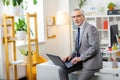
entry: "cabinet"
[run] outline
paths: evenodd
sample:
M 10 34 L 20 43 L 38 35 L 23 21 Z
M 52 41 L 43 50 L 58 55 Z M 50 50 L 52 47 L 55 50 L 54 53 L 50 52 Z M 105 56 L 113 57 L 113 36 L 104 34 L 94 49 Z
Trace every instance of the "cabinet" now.
M 110 46 L 110 32 L 109 28 L 110 30 L 110 25 L 114 24 L 118 24 L 118 29 L 120 32 L 120 16 L 118 15 L 111 15 L 107 16 L 86 16 L 86 21 L 90 23 L 91 24 L 92 24 L 98 29 L 99 33 L 100 37 L 99 35 L 100 39 L 100 47 L 106 47 Z

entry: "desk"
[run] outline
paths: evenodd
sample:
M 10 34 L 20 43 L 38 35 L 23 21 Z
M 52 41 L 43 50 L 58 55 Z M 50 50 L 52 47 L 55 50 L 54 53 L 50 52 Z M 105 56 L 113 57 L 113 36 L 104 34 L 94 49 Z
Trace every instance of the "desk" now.
M 110 61 L 110 57 L 111 58 L 115 59 L 119 57 L 120 59 L 120 56 L 116 55 L 119 51 L 120 53 L 120 49 L 111 51 L 106 50 L 102 51 L 103 55 L 103 57 L 108 57 L 108 61 Z
M 37 80 L 60 80 L 59 77 L 58 71 L 59 67 L 60 66 L 56 66 L 52 64 L 49 64 L 48 62 L 46 63 L 39 64 L 36 66 L 37 70 Z M 119 64 L 119 68 L 112 68 L 112 66 L 111 62 L 103 62 L 103 69 L 102 69 L 98 72 L 95 73 L 95 75 L 92 80 L 120 80 L 120 62 Z M 78 72 L 74 72 L 69 75 L 70 80 L 77 80 L 78 76 L 80 75 L 80 71 L 76 71 Z

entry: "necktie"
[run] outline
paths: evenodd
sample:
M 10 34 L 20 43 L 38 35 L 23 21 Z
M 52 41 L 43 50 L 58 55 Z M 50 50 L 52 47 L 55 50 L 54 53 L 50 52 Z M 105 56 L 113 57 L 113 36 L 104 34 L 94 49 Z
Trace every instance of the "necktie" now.
M 78 28 L 78 45 L 79 47 L 79 43 L 80 33 L 80 28 Z
M 77 40 L 78 43 L 78 47 L 77 54 L 78 58 L 80 56 L 79 49 L 80 46 L 79 45 L 80 33 L 80 28 L 78 28 L 78 37 L 77 35 L 78 42 Z

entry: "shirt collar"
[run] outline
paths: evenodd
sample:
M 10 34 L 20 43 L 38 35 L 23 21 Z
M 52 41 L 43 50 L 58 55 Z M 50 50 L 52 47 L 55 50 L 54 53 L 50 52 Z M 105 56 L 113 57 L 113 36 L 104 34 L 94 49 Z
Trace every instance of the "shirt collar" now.
M 81 26 L 77 27 L 81 29 L 82 29 L 86 21 L 84 21 Z

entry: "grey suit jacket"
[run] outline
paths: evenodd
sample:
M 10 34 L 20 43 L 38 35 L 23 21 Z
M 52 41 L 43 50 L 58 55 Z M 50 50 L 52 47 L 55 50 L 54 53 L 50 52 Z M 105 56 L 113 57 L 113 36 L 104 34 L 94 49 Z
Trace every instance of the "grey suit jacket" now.
M 80 41 L 80 45 L 79 50 L 77 47 L 78 45 L 76 40 L 75 48 L 72 54 L 73 55 L 75 56 L 78 50 L 81 56 L 80 57 L 83 62 L 83 68 L 85 68 L 89 70 L 99 69 L 102 68 L 102 55 L 100 51 L 99 42 L 99 33 L 96 28 L 92 25 L 86 22 L 85 21 L 84 27 L 83 25 L 82 31 L 80 35 L 80 39 L 79 43 Z

